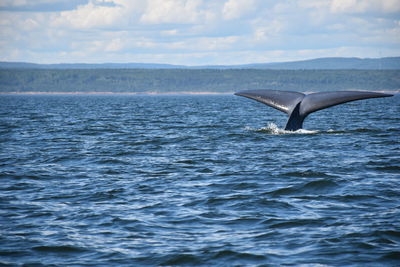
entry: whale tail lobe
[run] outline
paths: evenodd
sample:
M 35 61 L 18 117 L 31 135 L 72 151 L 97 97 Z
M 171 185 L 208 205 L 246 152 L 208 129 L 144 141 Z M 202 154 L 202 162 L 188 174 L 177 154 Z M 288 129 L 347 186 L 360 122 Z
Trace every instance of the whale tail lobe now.
M 295 131 L 296 130 L 301 129 L 305 118 L 310 114 L 317 111 L 337 105 L 353 101 L 371 98 L 389 97 L 394 95 L 388 94 L 364 91 L 342 91 L 320 92 L 308 94 L 304 94 L 299 92 L 272 90 L 247 90 L 235 93 L 235 95 L 246 97 L 262 103 L 288 114 L 289 118 L 286 125 L 285 130 Z

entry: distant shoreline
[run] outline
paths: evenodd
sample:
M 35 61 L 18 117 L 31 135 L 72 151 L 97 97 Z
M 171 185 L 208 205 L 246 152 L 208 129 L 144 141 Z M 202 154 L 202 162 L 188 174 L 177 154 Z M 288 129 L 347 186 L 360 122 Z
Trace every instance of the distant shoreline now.
M 400 56 L 394 56 L 390 57 L 368 58 L 346 57 L 324 57 L 300 60 L 279 62 L 266 62 L 231 65 L 183 65 L 152 63 L 139 63 L 135 62 L 127 63 L 66 63 L 44 64 L 28 62 L 14 62 L 0 61 L 0 68 L 7 69 L 56 69 L 60 70 L 83 69 L 130 69 L 165 70 L 176 69 L 197 70 L 212 69 L 216 70 L 237 69 L 257 69 L 280 70 L 303 70 L 307 69 L 312 70 L 336 70 L 341 69 L 380 70 L 385 69 L 396 70 L 400 69 Z
M 400 70 L 373 71 L 369 70 L 325 70 L 321 71 L 315 70 L 197 70 L 138 70 L 106 70 L 102 69 L 90 70 L 4 70 L 0 70 L 0 92 L 20 93 L 31 94 L 35 93 L 46 94 L 62 93 L 75 94 L 109 94 L 113 93 L 138 94 L 224 94 L 247 89 L 261 89 L 303 91 L 327 91 L 357 89 L 372 91 L 381 90 L 396 91 L 400 90 Z
M 231 95 L 235 92 L 209 92 L 205 91 L 201 92 L 183 91 L 167 92 L 98 92 L 94 91 L 86 92 L 59 92 L 53 91 L 49 92 L 45 92 L 37 91 L 39 92 L 31 91 L 25 92 L 0 92 L 0 95 L 139 95 L 137 96 L 144 95 L 161 95 L 159 96 L 166 95 Z M 388 91 L 390 90 L 370 90 L 373 92 L 393 94 L 400 94 L 400 90 Z M 312 93 L 317 91 L 307 91 L 305 92 L 301 92 L 307 94 Z M 371 91 L 369 90 L 356 90 L 352 89 L 355 91 Z M 341 91 L 346 91 L 345 89 Z

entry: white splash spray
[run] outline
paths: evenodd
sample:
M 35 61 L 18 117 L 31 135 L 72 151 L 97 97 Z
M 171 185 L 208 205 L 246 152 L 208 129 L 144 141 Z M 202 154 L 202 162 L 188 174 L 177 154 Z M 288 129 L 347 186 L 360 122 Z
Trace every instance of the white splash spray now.
M 319 132 L 318 130 L 312 130 L 300 129 L 296 131 L 290 131 L 280 128 L 274 123 L 267 123 L 269 124 L 265 127 L 260 128 L 258 129 L 250 127 L 245 127 L 245 131 L 246 130 L 250 131 L 263 132 L 274 135 L 293 134 L 315 134 Z

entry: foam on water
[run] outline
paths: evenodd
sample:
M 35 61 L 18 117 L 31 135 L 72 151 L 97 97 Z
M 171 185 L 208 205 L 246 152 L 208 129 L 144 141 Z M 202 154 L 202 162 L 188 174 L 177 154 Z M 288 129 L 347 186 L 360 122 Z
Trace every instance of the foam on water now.
M 246 127 L 245 126 L 245 130 L 266 133 L 274 135 L 295 134 L 315 134 L 320 132 L 318 130 L 314 130 L 300 129 L 296 131 L 289 131 L 282 128 L 280 128 L 274 123 L 267 123 L 269 124 L 265 127 L 258 128 Z

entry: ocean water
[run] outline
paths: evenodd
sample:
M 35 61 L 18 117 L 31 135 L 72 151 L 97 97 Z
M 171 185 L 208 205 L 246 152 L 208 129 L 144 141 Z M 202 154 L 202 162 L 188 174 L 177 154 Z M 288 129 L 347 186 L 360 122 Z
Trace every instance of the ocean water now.
M 231 95 L 190 96 L 30 95 L 2 95 L 0 102 L 0 266 L 277 266 L 281 265 L 342 266 L 400 266 L 400 96 L 359 101 L 333 107 L 310 115 L 305 122 L 305 129 L 294 133 L 282 130 L 287 119 L 285 114 L 251 100 Z

